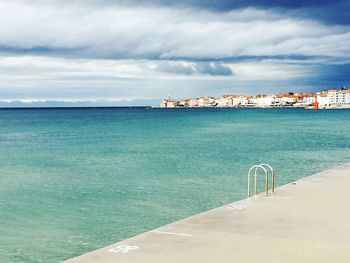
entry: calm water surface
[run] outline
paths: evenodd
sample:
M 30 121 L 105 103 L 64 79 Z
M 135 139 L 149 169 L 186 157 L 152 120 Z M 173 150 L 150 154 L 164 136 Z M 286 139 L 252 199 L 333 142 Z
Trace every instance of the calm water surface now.
M 339 164 L 350 161 L 350 110 L 310 111 L 295 109 L 188 109 L 181 110 L 132 109 L 28 109 L 24 110 L 0 110 L 0 262 L 58 262 L 202 211 L 244 198 L 246 194 L 246 171 L 253 163 L 270 162 L 278 172 L 277 184 L 283 184 Z

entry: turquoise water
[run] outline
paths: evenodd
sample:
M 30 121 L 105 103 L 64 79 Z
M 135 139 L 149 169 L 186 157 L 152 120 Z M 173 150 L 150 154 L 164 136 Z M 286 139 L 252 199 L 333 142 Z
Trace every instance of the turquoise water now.
M 232 201 L 244 198 L 246 194 L 246 171 L 253 163 L 270 162 L 278 172 L 277 184 L 283 184 L 339 164 L 350 161 L 350 110 L 310 111 L 295 109 L 181 109 L 168 110 L 150 109 L 27 109 L 23 110 L 0 110 L 0 262 L 57 262 L 101 247 L 165 224 Z

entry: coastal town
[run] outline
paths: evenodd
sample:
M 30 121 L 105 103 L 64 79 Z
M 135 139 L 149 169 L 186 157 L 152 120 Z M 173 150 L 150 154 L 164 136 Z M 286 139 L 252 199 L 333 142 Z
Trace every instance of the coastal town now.
M 295 93 L 265 94 L 260 94 L 251 96 L 245 95 L 224 95 L 217 97 L 208 96 L 195 98 L 191 98 L 179 100 L 174 100 L 169 97 L 160 103 L 160 108 L 270 108 L 293 107 L 309 109 L 350 109 L 350 87 L 348 88 L 343 87 L 340 89 L 331 89 L 315 93 Z

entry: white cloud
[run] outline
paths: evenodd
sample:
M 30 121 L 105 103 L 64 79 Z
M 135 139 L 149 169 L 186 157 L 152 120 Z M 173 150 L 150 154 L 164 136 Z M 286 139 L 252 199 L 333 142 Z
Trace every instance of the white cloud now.
M 318 65 L 306 65 L 302 63 L 295 61 L 289 61 L 287 62 L 267 59 L 259 62 L 254 61 L 246 62 L 239 62 L 231 64 L 230 65 L 235 71 L 236 80 L 255 81 L 275 81 L 288 80 L 293 81 L 301 78 L 305 78 L 309 77 L 313 75 L 317 75 L 318 71 Z
M 0 97 L 8 99 L 56 99 L 75 100 L 158 98 L 170 94 L 177 97 L 229 93 L 240 93 L 271 92 L 279 87 L 285 90 L 295 86 L 295 82 L 317 75 L 319 64 L 349 63 L 350 58 L 350 31 L 348 26 L 327 25 L 316 21 L 296 18 L 272 10 L 242 9 L 229 12 L 214 12 L 190 8 L 175 8 L 151 6 L 110 5 L 107 0 L 100 6 L 91 0 L 89 5 L 82 1 L 50 1 L 0 0 L 0 82 Z M 298 61 L 290 59 L 291 55 L 298 57 L 314 57 Z
M 111 98 L 115 100 L 125 99 L 158 98 L 170 94 L 176 96 L 196 96 L 214 93 L 216 94 L 242 92 L 248 87 L 259 88 L 271 88 L 281 81 L 289 82 L 310 75 L 317 71 L 314 66 L 298 64 L 291 61 L 286 63 L 270 60 L 228 63 L 146 60 L 130 60 L 82 59 L 30 56 L 5 56 L 0 58 L 0 97 L 8 99 L 16 98 L 56 99 L 86 99 L 90 100 Z M 235 74 L 227 74 L 229 70 Z M 248 88 L 247 93 L 253 93 Z M 277 83 L 270 85 L 271 81 Z
M 238 56 L 264 56 L 287 55 L 320 56 L 349 56 L 350 50 L 350 38 L 349 27 L 343 26 L 326 25 L 316 21 L 295 19 L 270 10 L 245 9 L 222 13 L 218 13 L 195 9 L 188 9 L 160 7 L 138 7 L 107 5 L 99 7 L 95 5 L 71 4 L 60 5 L 30 4 L 30 1 L 0 1 L 0 25 L 6 25 L 0 32 L 0 45 L 13 48 L 26 49 L 41 47 L 52 49 L 71 49 L 71 55 L 90 57 L 127 58 L 202 58 L 217 59 Z
M 286 63 L 279 61 L 269 60 L 227 63 L 209 62 L 168 61 L 164 60 L 136 60 L 84 59 L 80 59 L 34 56 L 4 56 L 0 58 L 0 78 L 2 81 L 29 80 L 70 80 L 89 79 L 94 80 L 138 78 L 161 79 L 215 79 L 219 78 L 226 79 L 254 80 L 258 79 L 273 80 L 283 80 L 296 78 L 307 75 L 312 74 L 313 70 L 309 65 L 307 70 L 304 65 L 290 62 Z

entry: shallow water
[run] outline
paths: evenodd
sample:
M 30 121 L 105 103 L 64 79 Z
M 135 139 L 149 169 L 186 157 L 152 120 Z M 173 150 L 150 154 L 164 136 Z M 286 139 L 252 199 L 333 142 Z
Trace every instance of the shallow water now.
M 294 109 L 70 109 L 27 109 L 23 110 L 0 110 L 0 262 L 58 262 L 196 213 L 246 197 L 246 173 L 251 164 L 267 162 L 273 165 L 277 171 L 277 184 L 283 184 L 328 168 L 350 161 L 350 110 L 310 111 Z

